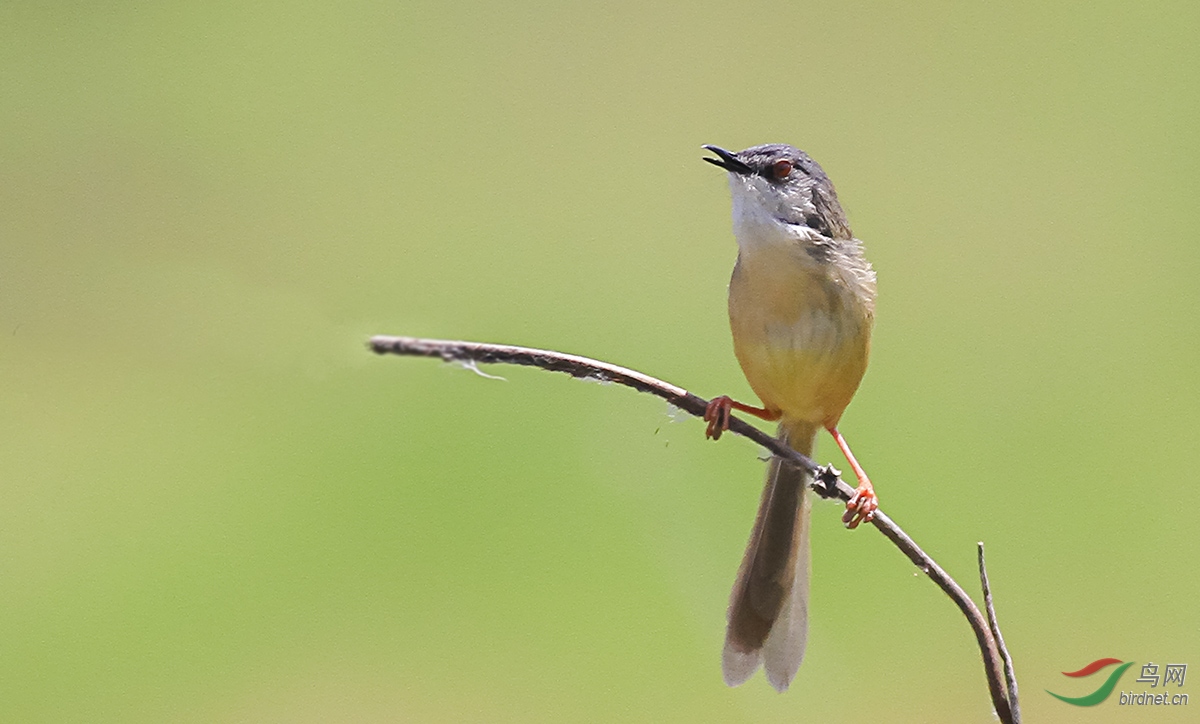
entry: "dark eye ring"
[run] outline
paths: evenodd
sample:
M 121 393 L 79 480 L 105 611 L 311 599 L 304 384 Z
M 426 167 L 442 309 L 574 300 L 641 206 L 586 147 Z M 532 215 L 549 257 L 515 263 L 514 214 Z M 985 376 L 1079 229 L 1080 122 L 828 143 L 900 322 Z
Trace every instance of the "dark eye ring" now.
M 785 159 L 774 162 L 771 166 L 771 176 L 774 180 L 781 181 L 787 178 L 791 173 L 793 169 L 793 165 L 791 161 Z

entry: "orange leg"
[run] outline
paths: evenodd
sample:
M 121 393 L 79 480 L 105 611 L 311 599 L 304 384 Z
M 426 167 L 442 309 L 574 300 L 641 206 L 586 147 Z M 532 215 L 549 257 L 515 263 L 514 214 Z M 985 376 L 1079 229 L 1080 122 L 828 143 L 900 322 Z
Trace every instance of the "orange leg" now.
M 878 500 L 872 485 L 865 472 L 856 459 L 844 438 L 834 426 L 826 428 L 833 437 L 849 463 L 859 482 L 855 495 L 847 502 L 847 509 L 842 519 L 847 528 L 854 529 L 862 522 L 867 522 L 871 521 L 878 506 Z
M 780 419 L 782 415 L 781 411 L 751 406 L 733 400 L 727 396 L 718 396 L 709 402 L 703 418 L 708 424 L 705 437 L 717 440 L 729 426 L 731 408 L 756 416 L 767 421 L 775 421 Z

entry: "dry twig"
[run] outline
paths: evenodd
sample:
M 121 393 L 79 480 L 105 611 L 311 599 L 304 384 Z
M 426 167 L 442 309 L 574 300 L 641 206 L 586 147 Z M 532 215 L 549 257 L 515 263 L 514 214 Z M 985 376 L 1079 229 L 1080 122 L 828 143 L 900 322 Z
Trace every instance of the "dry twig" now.
M 1007 699 L 1010 704 L 1013 724 L 1021 724 L 1017 683 L 1013 663 L 1000 631 L 996 618 L 988 575 L 986 569 L 984 551 L 984 544 L 981 540 L 978 544 L 978 562 L 986 613 L 992 635 L 1003 662 L 1003 667 L 1007 689 Z
M 578 378 L 618 383 L 659 397 L 694 416 L 703 417 L 708 401 L 668 383 L 630 369 L 584 357 L 546 350 L 505 345 L 391 336 L 374 336 L 369 343 L 370 349 L 379 354 L 432 357 L 459 363 L 501 363 L 528 366 L 565 373 Z M 999 719 L 1006 724 L 1019 724 L 1020 720 L 1015 679 L 1010 658 L 1003 645 L 995 619 L 984 566 L 982 542 L 979 548 L 979 561 L 990 625 L 965 591 L 898 526 L 882 510 L 877 510 L 871 523 L 949 596 L 967 619 L 977 639 L 994 708 Z M 838 477 L 839 473 L 830 466 L 819 466 L 811 459 L 794 451 L 766 433 L 738 418 L 730 417 L 729 431 L 747 438 L 814 475 L 814 490 L 824 497 L 848 501 L 855 490 Z

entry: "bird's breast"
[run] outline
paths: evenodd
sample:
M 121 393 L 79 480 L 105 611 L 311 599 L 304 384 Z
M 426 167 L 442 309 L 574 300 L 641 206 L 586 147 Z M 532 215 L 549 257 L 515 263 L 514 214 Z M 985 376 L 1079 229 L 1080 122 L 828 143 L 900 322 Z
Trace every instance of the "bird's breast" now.
M 750 250 L 743 248 L 731 280 L 729 292 L 729 313 L 736 356 L 753 390 L 768 408 L 781 410 L 785 418 L 834 426 L 855 392 L 866 369 L 873 312 L 873 287 L 870 295 L 849 280 L 854 278 L 834 262 L 820 260 L 798 246 L 776 246 Z

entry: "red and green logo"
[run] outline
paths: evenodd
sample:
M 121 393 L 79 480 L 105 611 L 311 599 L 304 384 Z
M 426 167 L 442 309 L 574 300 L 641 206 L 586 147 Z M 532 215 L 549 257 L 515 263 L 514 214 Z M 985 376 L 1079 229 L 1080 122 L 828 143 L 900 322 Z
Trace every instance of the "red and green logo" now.
M 1123 662 L 1115 658 L 1103 658 L 1092 662 L 1078 671 L 1070 672 L 1062 672 L 1065 676 L 1078 678 L 1090 676 L 1098 671 L 1114 664 L 1121 664 L 1117 668 L 1111 671 L 1106 681 L 1090 694 L 1079 697 L 1066 697 L 1047 690 L 1048 693 L 1062 701 L 1075 706 L 1094 706 L 1104 701 L 1112 692 L 1121 676 L 1134 662 Z

